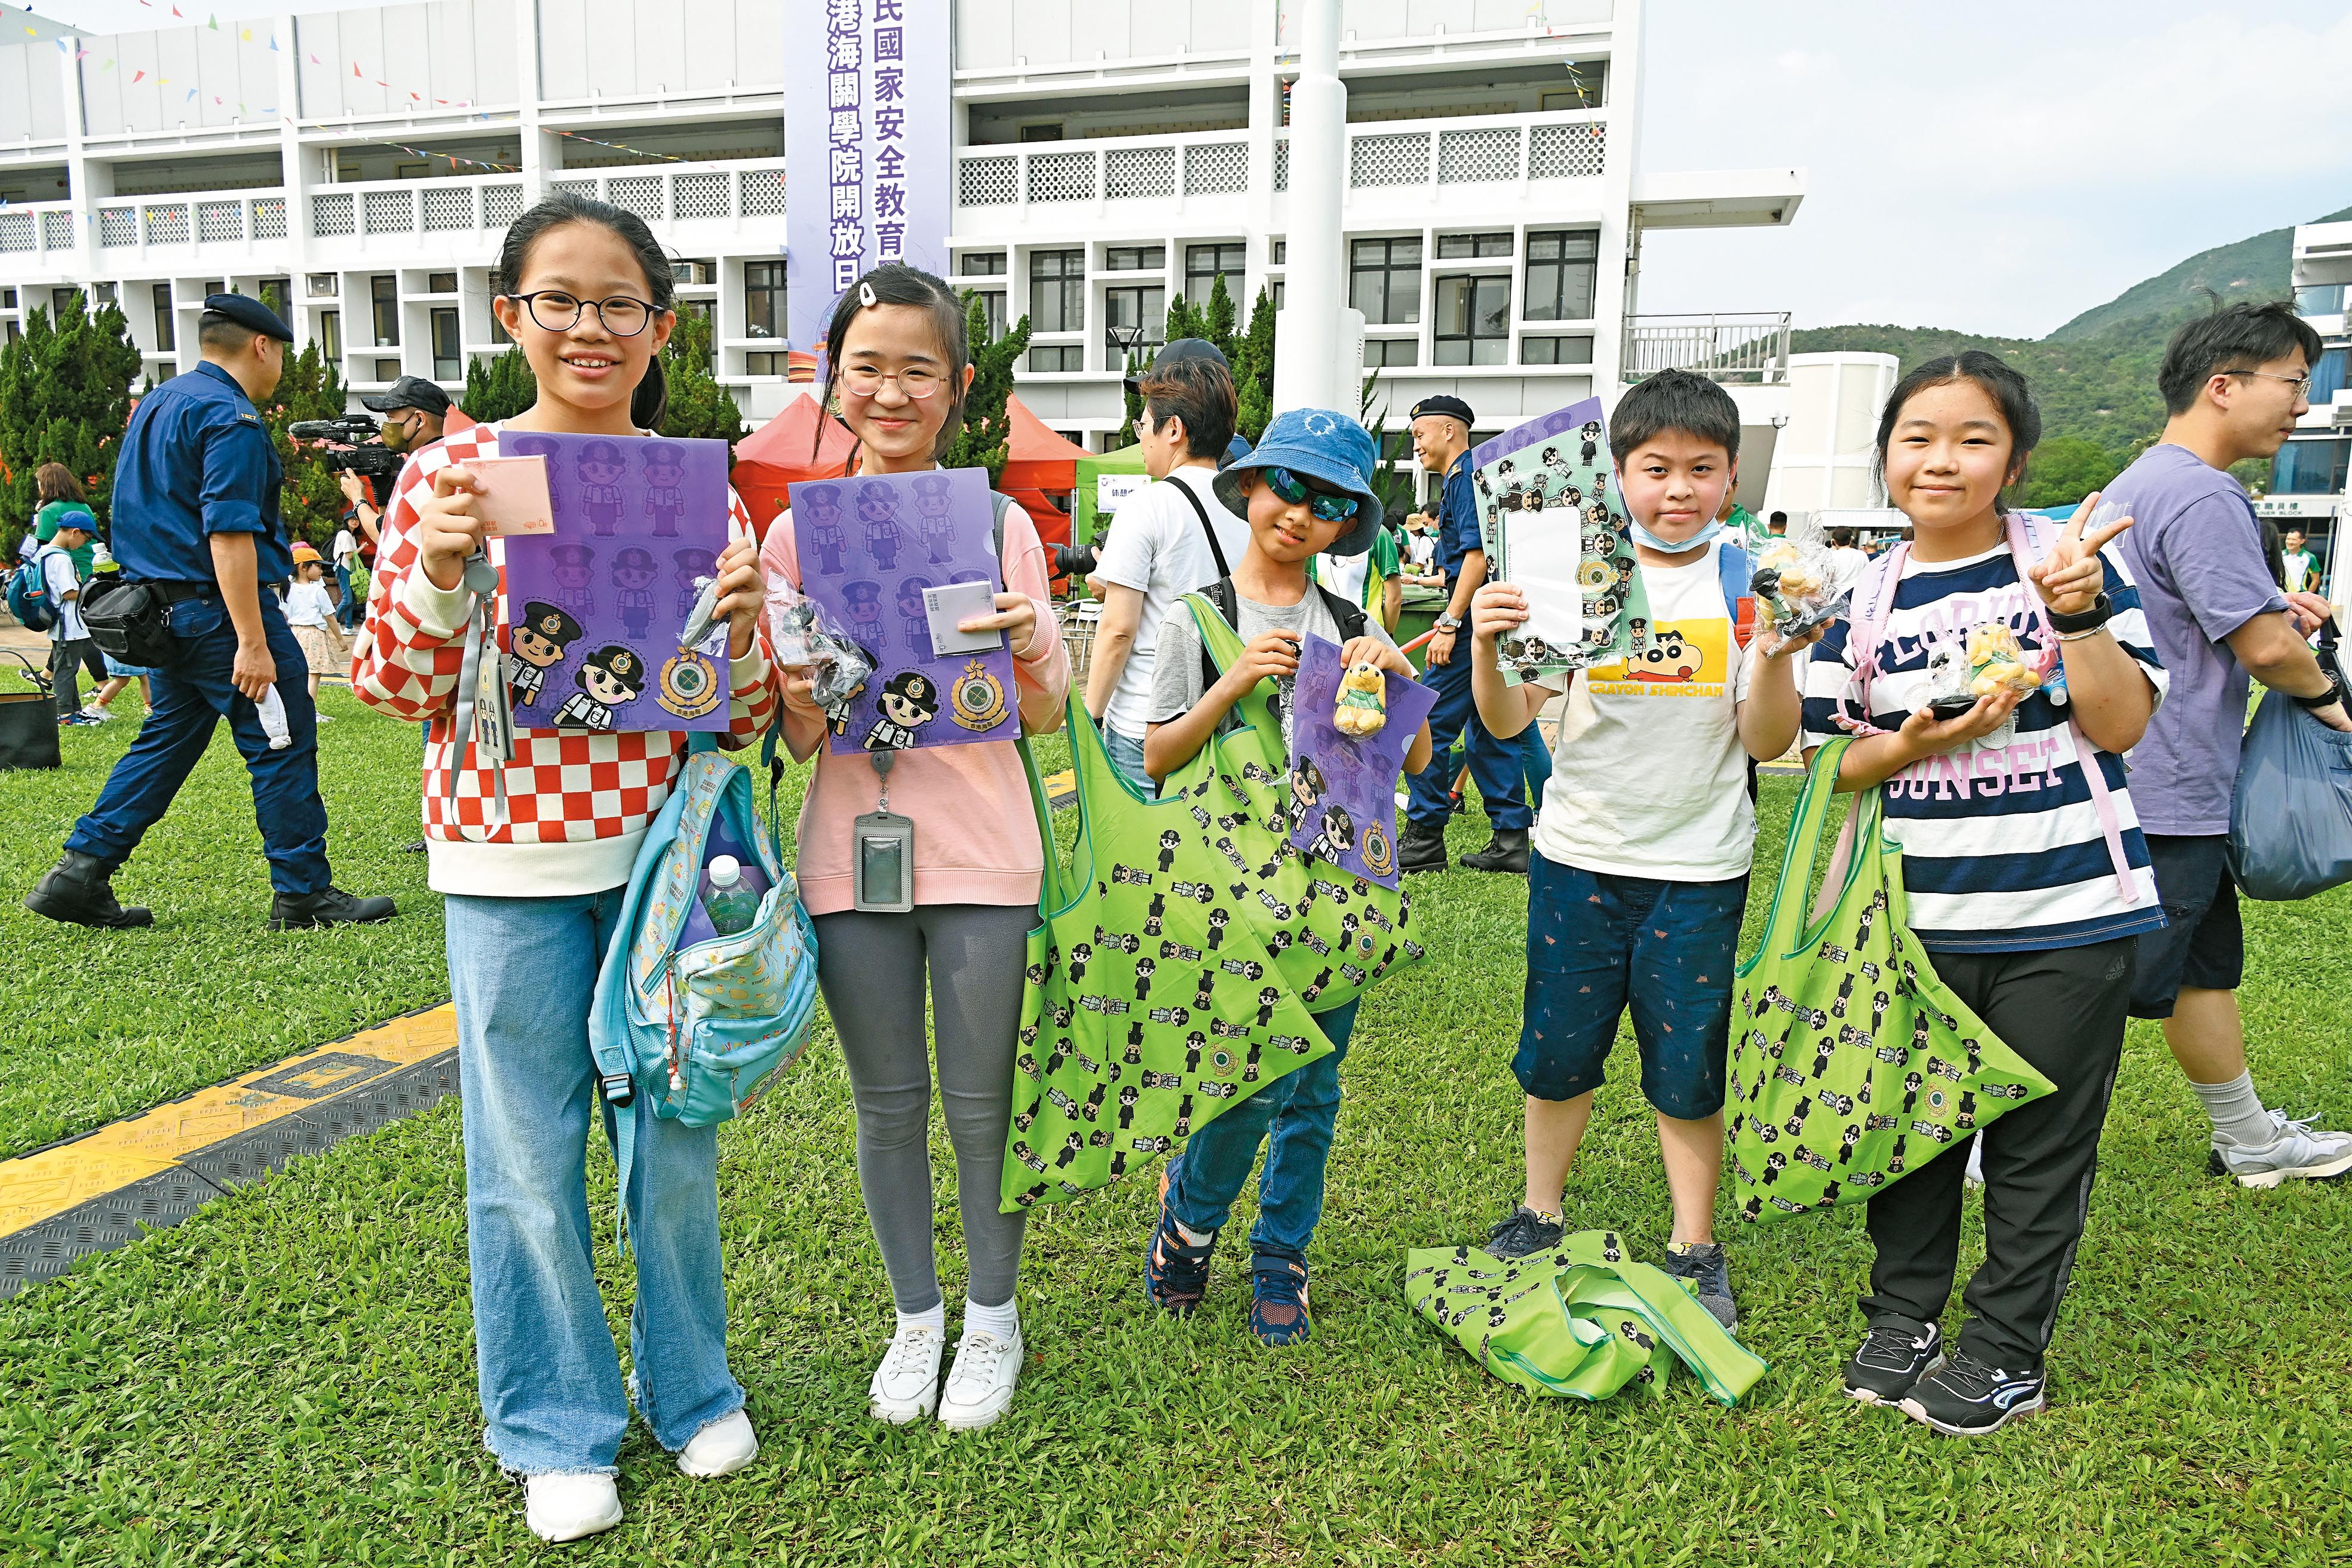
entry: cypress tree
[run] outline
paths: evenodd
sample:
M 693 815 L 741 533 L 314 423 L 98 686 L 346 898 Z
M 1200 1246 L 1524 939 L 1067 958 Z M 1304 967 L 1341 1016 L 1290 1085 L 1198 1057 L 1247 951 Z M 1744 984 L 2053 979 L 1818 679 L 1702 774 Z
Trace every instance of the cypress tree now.
M 732 445 L 744 435 L 740 409 L 730 392 L 718 382 L 711 373 L 712 323 L 692 311 L 681 311 L 661 358 L 667 388 L 667 407 L 659 430 L 663 435 L 683 438 L 714 438 L 728 441 L 731 464 Z
M 966 290 L 968 341 L 975 375 L 966 399 L 962 424 L 941 465 L 947 467 L 985 467 L 992 486 L 998 482 L 1009 455 L 1009 419 L 1006 404 L 1014 389 L 1013 370 L 1027 346 L 1031 326 L 1025 314 L 1000 337 L 991 339 L 984 307 L 974 293 Z
M 1237 432 L 1255 445 L 1272 416 L 1271 403 L 1275 364 L 1275 311 L 1268 291 L 1262 287 L 1255 300 L 1246 331 L 1241 336 L 1231 356 L 1237 394 Z
M 140 357 L 120 308 L 109 302 L 93 316 L 78 290 L 56 316 L 45 308 L 29 312 L 22 337 L 0 350 L 0 543 L 13 561 L 15 548 L 37 507 L 35 471 L 43 463 L 58 461 L 82 478 L 91 507 L 103 526 L 110 521 L 110 478 L 131 409 L 131 384 L 140 371 Z
M 289 353 L 281 381 L 260 413 L 286 472 L 280 493 L 281 517 L 289 540 L 304 539 L 326 552 L 345 508 L 337 475 L 318 447 L 298 446 L 288 437 L 288 427 L 296 421 L 334 418 L 344 412 L 346 399 L 335 361 L 324 356 L 315 340 L 299 354 Z

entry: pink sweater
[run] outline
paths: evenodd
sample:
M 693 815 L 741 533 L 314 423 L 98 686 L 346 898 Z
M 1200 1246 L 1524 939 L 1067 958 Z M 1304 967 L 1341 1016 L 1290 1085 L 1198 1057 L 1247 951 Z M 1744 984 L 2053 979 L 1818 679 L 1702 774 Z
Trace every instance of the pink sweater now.
M 902 751 L 889 774 L 891 810 L 914 819 L 914 898 L 919 904 L 1034 904 L 1039 896 L 1044 860 L 1028 786 L 1015 746 L 995 741 Z M 783 737 L 794 758 L 818 758 L 799 819 L 797 873 L 802 898 L 813 916 L 849 910 L 855 902 L 851 850 L 854 819 L 878 807 L 879 781 L 866 756 L 832 755 L 822 713 L 785 703 Z M 1015 657 L 1015 692 L 1024 734 L 1052 733 L 1063 724 L 1071 672 L 1051 604 L 1047 556 L 1031 518 L 1017 506 L 1006 517 L 1003 563 L 1009 590 L 1025 594 L 1036 604 L 1036 631 L 1026 659 Z M 785 511 L 769 528 L 761 555 L 772 584 L 781 578 L 797 588 L 802 576 L 792 515 Z

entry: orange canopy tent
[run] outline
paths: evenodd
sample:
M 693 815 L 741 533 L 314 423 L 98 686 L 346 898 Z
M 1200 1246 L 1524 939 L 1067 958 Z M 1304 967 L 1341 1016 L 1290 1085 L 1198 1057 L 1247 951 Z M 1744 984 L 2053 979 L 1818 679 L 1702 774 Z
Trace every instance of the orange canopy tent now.
M 1049 552 L 1055 545 L 1070 543 L 1070 503 L 1076 481 L 1076 462 L 1089 455 L 1087 450 L 1047 428 L 1015 394 L 1006 400 L 1010 426 L 1007 460 L 998 487 L 1021 504 L 1031 517 Z
M 804 392 L 755 433 L 737 444 L 731 479 L 758 534 L 762 535 L 773 517 L 788 507 L 790 486 L 807 479 L 839 476 L 848 471 L 856 450 L 856 438 L 838 421 L 824 416 L 815 399 Z

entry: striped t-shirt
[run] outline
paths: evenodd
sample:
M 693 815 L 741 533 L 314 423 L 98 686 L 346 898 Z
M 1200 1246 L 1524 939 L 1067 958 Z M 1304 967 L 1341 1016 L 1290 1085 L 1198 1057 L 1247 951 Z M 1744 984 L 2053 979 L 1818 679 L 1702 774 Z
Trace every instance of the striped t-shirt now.
M 1886 835 L 1900 843 L 1913 934 L 1927 948 L 1962 952 L 2021 951 L 2085 945 L 2156 929 L 2165 923 L 2121 758 L 2098 752 L 2138 898 L 2125 900 L 2063 707 L 2038 691 L 2016 708 L 2014 737 L 2000 733 L 1912 764 L 1885 781 Z M 2034 594 L 2005 545 L 1978 556 L 1930 564 L 1907 559 L 1881 639 L 1878 672 L 1869 687 L 1870 724 L 1891 732 L 1927 700 L 1930 651 L 1990 621 L 2006 623 L 2030 655 L 2040 648 Z M 1809 749 L 1845 734 L 1835 716 L 1854 714 L 1861 695 L 1848 643 L 1852 623 L 1834 623 L 1812 651 L 1805 675 L 1802 746 Z M 2168 679 L 2153 648 L 2137 588 L 2113 549 L 2102 552 L 2105 587 L 2115 612 L 2106 628 L 2147 672 L 2160 703 Z M 1856 621 L 1879 603 L 1878 571 L 1872 570 L 1854 593 Z

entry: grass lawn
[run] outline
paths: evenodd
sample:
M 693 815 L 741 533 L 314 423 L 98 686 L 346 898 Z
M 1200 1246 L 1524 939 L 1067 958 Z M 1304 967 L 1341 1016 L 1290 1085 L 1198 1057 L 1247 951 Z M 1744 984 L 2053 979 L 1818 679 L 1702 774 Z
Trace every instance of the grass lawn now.
M 688 1482 L 638 1428 L 623 1453 L 625 1525 L 565 1556 L 581 1563 L 2352 1563 L 2346 1190 L 2242 1191 L 2203 1176 L 2202 1121 L 2151 1028 L 2134 1027 L 2086 1242 L 2053 1350 L 2053 1411 L 1987 1442 L 1958 1444 L 1839 1396 L 1867 1253 L 1858 1211 L 1813 1217 L 1732 1238 L 1748 1344 L 1774 1364 L 1746 1406 L 1724 1411 L 1681 1377 L 1665 1403 L 1538 1401 L 1488 1379 L 1402 1301 L 1402 1251 L 1478 1236 L 1518 1189 L 1518 1095 L 1507 1070 L 1518 1015 L 1524 884 L 1461 872 L 1414 880 L 1432 957 L 1376 993 L 1360 1021 L 1316 1259 L 1317 1338 L 1278 1355 L 1247 1338 L 1244 1286 L 1227 1263 L 1195 1322 L 1160 1322 L 1137 1283 L 1151 1197 L 1143 1181 L 1033 1219 L 1023 1302 L 1032 1356 L 1013 1414 L 985 1435 L 876 1427 L 863 1415 L 865 1383 L 889 1324 L 887 1292 L 856 1194 L 848 1082 L 824 1029 L 789 1080 L 720 1138 L 734 1364 L 764 1439 L 761 1463 L 728 1482 Z M 0 1304 L 0 1562 L 48 1563 L 506 1563 L 541 1554 L 478 1437 L 464 1245 L 458 1106 L 450 1103 L 212 1204 L 184 1224 Z M 23 961 L 0 1112 L 12 1153 L 441 994 L 439 923 L 401 843 L 414 835 L 415 733 L 331 697 L 327 772 L 341 876 L 352 887 L 401 894 L 403 919 L 369 934 L 271 936 L 241 777 L 223 747 L 123 882 L 160 909 L 156 932 L 90 936 L 0 913 Z M 2257 1077 L 2274 1104 L 2352 1118 L 2346 896 L 2248 912 Z M 1668 1204 L 1628 1055 L 1570 1186 L 1574 1223 L 1622 1228 L 1646 1257 L 1661 1248 Z M 95 761 L 51 779 L 14 776 L 16 881 L 28 879 L 99 779 Z M 630 1290 L 609 1249 L 611 1163 L 597 1151 L 591 1174 L 613 1324 L 624 1329 Z M 934 1133 L 950 1299 L 961 1288 L 944 1132 Z M 1794 787 L 1770 781 L 1766 878 Z M 69 756 L 112 755 L 121 727 L 69 735 Z M 1484 823 L 1461 822 L 1457 849 L 1484 841 Z

